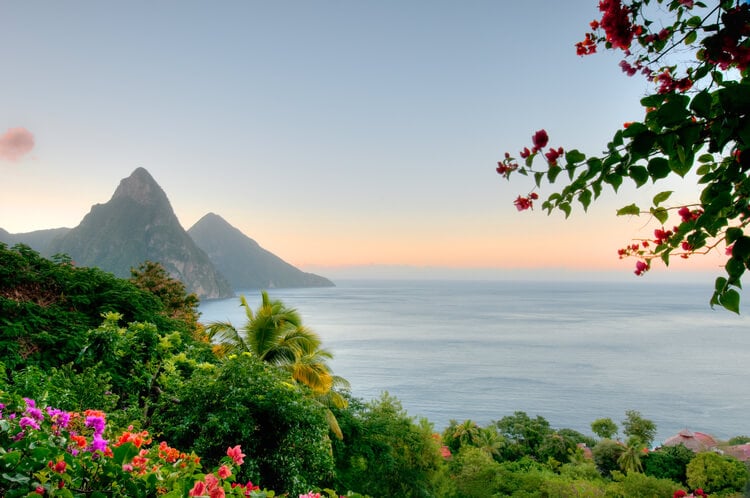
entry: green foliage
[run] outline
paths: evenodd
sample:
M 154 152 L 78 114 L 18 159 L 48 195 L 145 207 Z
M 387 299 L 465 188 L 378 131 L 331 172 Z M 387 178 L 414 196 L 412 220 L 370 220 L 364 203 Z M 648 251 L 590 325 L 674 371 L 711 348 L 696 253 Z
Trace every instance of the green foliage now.
M 476 447 L 467 446 L 462 448 L 454 457 L 450 465 L 452 477 L 455 483 L 455 491 L 458 496 L 468 498 L 483 498 L 487 496 L 491 496 L 499 491 L 499 481 L 502 467 L 488 455 Z
M 743 463 L 733 458 L 724 456 L 711 452 L 703 452 L 696 455 L 687 466 L 687 481 L 691 488 L 701 488 L 708 493 L 739 492 L 743 491 L 748 483 L 750 476 L 748 469 Z
M 183 283 L 176 279 L 171 277 L 161 264 L 150 261 L 146 261 L 137 268 L 131 268 L 131 275 L 130 279 L 137 287 L 150 293 L 157 297 L 163 306 L 163 315 L 185 324 L 190 332 L 197 334 L 199 327 L 198 320 L 199 314 L 198 310 L 199 298 L 193 293 L 188 294 Z
M 134 284 L 93 268 L 76 268 L 67 258 L 61 257 L 56 261 L 47 260 L 26 246 L 18 245 L 11 249 L 0 243 L 0 350 L 7 352 L 2 356 L 7 369 L 15 371 L 34 364 L 45 370 L 74 362 L 85 345 L 88 332 L 100 324 L 103 313 L 117 311 L 125 322 L 137 321 L 153 323 L 161 330 L 168 331 L 186 329 L 185 323 L 164 316 L 163 306 L 155 296 L 138 288 Z
M 434 437 L 431 425 L 424 421 L 418 422 L 409 416 L 396 398 L 384 393 L 380 398 L 367 403 L 351 400 L 347 409 L 335 412 L 344 435 L 343 440 L 333 442 L 334 455 L 336 463 L 336 487 L 381 496 L 425 497 L 432 496 L 435 488 L 440 485 L 436 481 L 443 464 L 438 443 Z
M 644 0 L 624 2 L 617 21 L 603 19 L 577 48 L 580 55 L 593 53 L 597 44 L 612 50 L 623 50 L 622 69 L 632 75 L 644 75 L 657 84 L 654 93 L 641 99 L 643 118 L 614 133 L 603 154 L 597 157 L 589 157 L 575 149 L 565 151 L 556 145 L 544 153 L 549 137 L 542 129 L 533 136 L 533 150 L 525 148 L 521 155 L 525 160 L 519 163 L 509 152 L 498 164 L 497 172 L 507 179 L 515 172 L 535 178 L 537 190 L 546 182 L 561 185 L 541 205 L 548 213 L 558 209 L 568 218 L 574 204 L 580 203 L 585 211 L 609 184 L 616 194 L 624 181 L 631 180 L 637 189 L 667 179 L 695 181 L 702 190 L 695 201 L 685 204 L 668 205 L 671 191 L 658 192 L 649 208 L 643 210 L 633 202 L 619 210 L 618 215 L 647 215 L 656 222 L 663 235 L 648 236 L 626 245 L 619 255 L 637 258 L 636 274 L 641 275 L 651 267 L 651 261 L 660 259 L 668 265 L 671 256 L 689 257 L 713 251 L 731 251 L 725 265 L 726 276 L 717 282 L 710 304 L 739 313 L 741 278 L 750 265 L 750 238 L 747 234 L 750 185 L 750 126 L 747 121 L 750 110 L 750 69 L 747 58 L 750 6 L 747 2 L 714 2 L 704 17 L 693 15 L 693 7 L 707 7 L 699 2 Z M 539 195 L 534 191 L 515 200 L 519 210 L 530 209 Z M 671 65 L 664 61 L 686 44 L 684 52 L 694 57 L 679 57 L 679 64 Z M 673 214 L 678 215 L 671 230 L 669 220 Z M 611 7 L 602 16 L 615 16 Z M 542 167 L 535 168 L 536 158 L 542 159 Z
M 592 449 L 593 458 L 597 468 L 603 476 L 610 477 L 614 471 L 617 471 L 621 468 L 618 462 L 626 447 L 620 442 L 608 439 L 603 439 L 596 444 Z
M 687 479 L 686 468 L 695 455 L 695 453 L 683 445 L 667 446 L 651 452 L 642 458 L 644 474 L 663 479 L 667 479 L 687 485 Z
M 591 423 L 592 432 L 598 436 L 603 439 L 611 439 L 617 434 L 618 430 L 617 424 L 610 418 L 600 418 Z
M 524 456 L 533 456 L 537 455 L 540 448 L 547 437 L 553 433 L 549 423 L 544 417 L 538 416 L 532 419 L 525 412 L 517 411 L 513 415 L 504 417 L 495 423 L 507 442 L 503 452 L 503 457 L 507 460 L 516 460 Z
M 197 367 L 189 378 L 173 391 L 165 392 L 153 418 L 153 426 L 176 446 L 190 449 L 201 455 L 207 463 L 215 463 L 224 455 L 228 446 L 241 444 L 248 456 L 239 476 L 239 480 L 250 479 L 266 487 L 295 494 L 304 493 L 315 487 L 327 485 L 332 482 L 334 467 L 324 408 L 306 395 L 301 388 L 283 381 L 278 372 L 249 354 L 226 358 L 219 366 L 206 365 Z
M 639 411 L 633 410 L 628 410 L 626 413 L 626 419 L 622 422 L 623 428 L 623 433 L 630 438 L 637 438 L 643 446 L 650 446 L 654 439 L 657 429 L 655 424 L 653 421 L 643 418 Z
M 667 479 L 661 479 L 639 473 L 629 473 L 626 475 L 617 475 L 614 483 L 609 487 L 607 496 L 627 498 L 633 497 L 646 498 L 672 498 L 675 492 L 680 489 L 680 485 Z

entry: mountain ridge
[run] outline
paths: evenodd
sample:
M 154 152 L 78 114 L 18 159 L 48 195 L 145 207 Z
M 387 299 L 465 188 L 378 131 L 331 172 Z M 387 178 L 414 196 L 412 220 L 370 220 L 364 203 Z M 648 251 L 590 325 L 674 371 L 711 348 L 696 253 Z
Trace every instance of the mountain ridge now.
M 259 288 L 263 289 L 289 287 L 332 287 L 334 283 L 322 276 L 302 271 L 262 247 L 254 240 L 243 233 L 216 213 L 207 213 L 187 231 L 199 247 L 204 250 L 217 269 L 225 275 L 234 289 L 239 290 Z
M 146 169 L 138 167 L 128 177 L 121 180 L 110 199 L 106 203 L 93 205 L 77 227 L 48 229 L 12 234 L 0 227 L 0 241 L 10 245 L 21 243 L 29 246 L 47 258 L 56 253 L 67 253 L 78 265 L 98 267 L 123 278 L 130 277 L 130 268 L 135 268 L 147 260 L 160 262 L 170 274 L 184 283 L 187 290 L 205 299 L 232 297 L 235 290 L 279 288 L 284 287 L 326 287 L 335 285 L 327 278 L 300 270 L 262 247 L 254 240 L 213 212 L 207 213 L 187 231 L 180 225 L 166 194 Z

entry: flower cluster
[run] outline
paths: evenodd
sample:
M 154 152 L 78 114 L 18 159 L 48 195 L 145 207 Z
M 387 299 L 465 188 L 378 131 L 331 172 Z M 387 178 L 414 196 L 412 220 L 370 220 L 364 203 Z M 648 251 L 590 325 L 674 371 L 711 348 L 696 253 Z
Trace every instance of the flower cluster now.
M 698 497 L 707 498 L 708 496 L 702 488 L 697 488 L 693 493 L 689 494 L 685 491 L 681 489 L 674 492 L 673 498 L 691 498 Z
M 538 194 L 532 192 L 526 197 L 524 197 L 519 195 L 514 202 L 514 204 L 519 212 L 521 211 L 533 208 L 533 201 L 538 199 Z
M 735 66 L 742 72 L 750 66 L 750 42 L 748 38 L 750 34 L 750 5 L 745 3 L 725 12 L 722 16 L 723 27 L 714 34 L 703 40 L 704 51 L 702 55 L 706 61 L 716 65 L 724 70 Z
M 235 468 L 243 463 L 245 455 L 239 445 L 227 448 L 227 455 L 213 472 L 204 475 L 200 471 L 200 459 L 193 453 L 187 454 L 171 447 L 164 441 L 152 446 L 152 439 L 147 431 L 135 431 L 132 426 L 113 439 L 114 443 L 110 446 L 104 436 L 107 430 L 106 413 L 96 410 L 87 410 L 82 413 L 65 411 L 49 407 L 45 409 L 38 408 L 34 400 L 28 398 L 12 405 L 0 404 L 0 466 L 7 470 L 4 491 L 12 491 L 14 496 L 26 495 L 57 496 L 63 488 L 75 489 L 87 495 L 109 494 L 114 479 L 122 489 L 127 489 L 139 496 L 156 496 L 175 491 L 192 496 L 208 496 L 212 498 L 222 498 L 226 496 L 247 496 L 262 497 L 275 496 L 272 491 L 262 490 L 251 482 L 240 484 L 234 482 Z M 23 466 L 7 465 L 22 458 L 24 462 Z
M 631 9 L 627 6 L 623 6 L 620 0 L 601 0 L 599 4 L 599 10 L 603 13 L 601 21 L 599 21 L 599 27 L 604 30 L 606 39 L 611 47 L 628 51 L 634 37 L 642 32 L 642 27 L 635 25 L 631 19 Z

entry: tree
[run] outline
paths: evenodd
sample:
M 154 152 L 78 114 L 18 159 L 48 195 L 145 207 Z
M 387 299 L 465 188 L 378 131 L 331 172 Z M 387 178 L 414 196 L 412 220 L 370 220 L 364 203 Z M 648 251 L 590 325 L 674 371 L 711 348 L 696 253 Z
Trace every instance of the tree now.
M 592 449 L 593 458 L 597 468 L 603 476 L 607 477 L 611 476 L 612 472 L 620 468 L 618 461 L 620 457 L 625 450 L 624 446 L 621 442 L 608 439 L 603 439 L 596 444 Z
M 645 474 L 659 478 L 667 479 L 687 485 L 686 467 L 694 457 L 695 453 L 683 445 L 663 447 L 655 451 L 650 452 L 642 459 L 644 467 Z
M 594 433 L 598 436 L 603 439 L 611 439 L 617 434 L 618 428 L 615 422 L 610 418 L 600 418 L 591 423 L 591 428 Z
M 578 55 L 594 54 L 599 46 L 623 53 L 621 68 L 630 76 L 641 74 L 656 82 L 655 92 L 639 101 L 646 113 L 641 121 L 629 123 L 616 132 L 602 155 L 589 157 L 578 150 L 549 147 L 549 136 L 544 129 L 533 134 L 531 148 L 524 147 L 518 160 L 509 153 L 498 163 L 497 172 L 506 179 L 515 173 L 532 176 L 536 186 L 530 193 L 514 200 L 519 211 L 532 208 L 544 183 L 561 183 L 563 187 L 549 195 L 541 207 L 549 213 L 556 209 L 569 216 L 576 201 L 586 210 L 607 185 L 617 192 L 624 180 L 629 179 L 637 188 L 668 178 L 686 178 L 689 173 L 695 174 L 703 192 L 692 203 L 673 205 L 668 204 L 672 191 L 666 190 L 654 195 L 650 208 L 644 209 L 632 203 L 618 210 L 617 215 L 646 215 L 658 223 L 653 236 L 633 241 L 619 251 L 621 257 L 637 258 L 635 273 L 640 276 L 650 269 L 653 261 L 659 259 L 668 265 L 671 257 L 689 258 L 694 255 L 714 251 L 726 251 L 725 275 L 716 279 L 711 303 L 739 313 L 741 277 L 750 265 L 750 236 L 746 230 L 750 220 L 750 119 L 750 4 L 736 0 L 721 0 L 708 7 L 700 0 L 606 0 L 599 3 L 602 18 L 591 23 L 592 30 L 576 46 Z M 676 58 L 672 54 L 683 45 L 687 47 Z
M 214 322 L 208 325 L 207 330 L 209 338 L 219 343 L 218 351 L 222 355 L 245 352 L 253 353 L 261 360 L 279 367 L 289 373 L 291 378 L 309 387 L 314 393 L 324 394 L 332 388 L 334 380 L 326 361 L 332 357 L 331 353 L 321 348 L 321 340 L 319 336 L 303 326 L 301 318 L 296 310 L 288 308 L 279 300 L 271 300 L 264 290 L 261 294 L 262 301 L 258 309 L 254 312 L 243 295 L 240 299 L 241 305 L 245 310 L 247 321 L 239 331 L 229 322 Z
M 655 437 L 657 429 L 653 421 L 643 418 L 639 412 L 634 410 L 628 410 L 626 413 L 626 419 L 622 422 L 624 434 L 630 438 L 630 439 L 635 438 L 644 446 L 650 446 Z
M 339 440 L 343 435 L 331 407 L 344 408 L 347 400 L 332 388 L 348 390 L 350 385 L 344 378 L 333 374 L 327 362 L 333 355 L 322 347 L 322 341 L 317 334 L 303 326 L 301 317 L 296 310 L 288 308 L 279 300 L 271 300 L 266 291 L 261 291 L 262 302 L 254 313 L 244 296 L 240 297 L 241 306 L 244 308 L 247 320 L 242 329 L 238 330 L 229 322 L 212 322 L 206 329 L 210 339 L 219 341 L 217 351 L 220 356 L 245 352 L 256 355 L 260 360 L 273 365 L 285 372 L 292 380 L 308 387 L 314 399 L 325 408 L 330 430 Z
M 538 416 L 532 419 L 524 411 L 517 411 L 511 416 L 507 416 L 496 422 L 498 428 L 507 441 L 504 451 L 508 459 L 514 460 L 524 456 L 537 456 L 540 447 L 547 436 L 553 433 L 548 421 L 543 416 Z
M 385 392 L 380 398 L 367 403 L 355 399 L 350 402 L 349 407 L 336 413 L 344 434 L 343 441 L 333 441 L 333 452 L 336 463 L 336 487 L 375 496 L 424 497 L 435 496 L 436 479 L 443 465 L 438 443 L 433 436 L 432 426 L 424 420 L 418 422 L 408 415 L 398 399 Z
M 641 440 L 636 437 L 631 437 L 618 459 L 618 463 L 623 472 L 627 474 L 637 472 L 639 473 L 643 471 L 643 465 L 641 461 L 641 456 L 645 448 Z
M 693 488 L 702 488 L 706 493 L 739 492 L 743 491 L 748 482 L 749 476 L 748 470 L 743 463 L 733 458 L 724 456 L 711 452 L 704 452 L 696 455 L 687 466 L 687 476 L 688 484 Z
M 303 387 L 289 384 L 279 370 L 261 361 L 252 354 L 244 353 L 227 359 L 217 366 L 207 364 L 195 369 L 189 379 L 164 395 L 153 417 L 154 429 L 174 446 L 195 451 L 210 465 L 216 464 L 226 453 L 227 448 L 239 444 L 247 455 L 236 481 L 243 482 L 248 479 L 265 487 L 287 492 L 295 497 L 315 487 L 330 485 L 333 479 L 334 463 L 324 408 L 308 396 Z
M 164 307 L 164 314 L 169 317 L 187 323 L 195 332 L 199 327 L 198 320 L 199 314 L 198 310 L 199 300 L 196 294 L 187 292 L 185 286 L 181 281 L 171 277 L 164 267 L 159 263 L 146 261 L 137 268 L 131 268 L 131 275 L 130 280 L 139 288 L 147 291 L 156 296 L 162 303 Z

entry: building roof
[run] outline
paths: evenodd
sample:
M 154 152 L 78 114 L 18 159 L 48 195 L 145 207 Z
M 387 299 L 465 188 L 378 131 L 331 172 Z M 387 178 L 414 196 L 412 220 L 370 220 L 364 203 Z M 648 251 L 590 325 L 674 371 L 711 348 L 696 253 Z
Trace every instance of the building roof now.
M 710 435 L 700 432 L 694 432 L 687 429 L 684 429 L 676 435 L 669 438 L 664 441 L 663 446 L 677 446 L 681 444 L 695 452 L 707 451 L 717 446 L 717 441 Z

